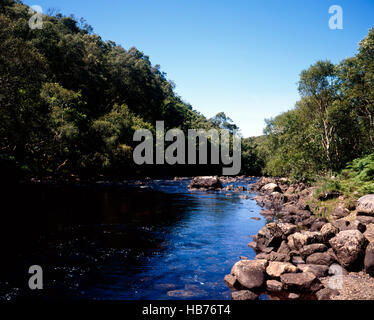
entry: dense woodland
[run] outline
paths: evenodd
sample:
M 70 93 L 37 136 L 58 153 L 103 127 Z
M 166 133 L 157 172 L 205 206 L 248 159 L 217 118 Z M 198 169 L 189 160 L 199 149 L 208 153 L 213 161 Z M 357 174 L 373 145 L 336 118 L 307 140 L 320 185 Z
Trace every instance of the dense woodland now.
M 293 109 L 266 121 L 267 126 L 264 131 L 266 136 L 258 150 L 265 164 L 264 173 L 275 176 L 289 176 L 299 180 L 304 179 L 312 179 L 318 174 L 337 173 L 353 160 L 374 153 L 374 29 L 371 29 L 366 37 L 359 43 L 358 52 L 354 57 L 346 59 L 336 65 L 328 61 L 318 61 L 305 70 L 301 72 L 298 87 L 301 98 Z M 373 171 L 370 176 L 374 177 L 374 163 L 370 163 Z
M 28 7 L 15 0 L 0 0 L 0 141 L 0 164 L 2 175 L 13 179 L 36 176 L 42 177 L 51 176 L 57 177 L 76 176 L 96 177 L 101 174 L 122 177 L 138 175 L 186 175 L 219 173 L 221 169 L 210 166 L 170 166 L 166 168 L 158 166 L 139 167 L 133 163 L 132 152 L 135 145 L 132 138 L 134 131 L 140 128 L 147 128 L 153 131 L 156 120 L 164 120 L 166 128 L 179 128 L 185 131 L 190 128 L 239 130 L 222 111 L 211 119 L 207 119 L 175 93 L 175 86 L 157 64 L 152 65 L 150 58 L 136 48 L 125 49 L 112 41 L 103 41 L 84 20 L 56 13 L 43 16 L 43 29 L 31 29 L 28 24 L 31 14 Z M 360 43 L 356 55 L 336 65 L 328 61 L 318 61 L 302 72 L 298 86 L 301 98 L 293 109 L 267 121 L 263 136 L 242 139 L 242 174 L 286 176 L 296 180 L 312 180 L 319 175 L 338 173 L 355 159 L 367 156 L 373 153 L 374 141 L 374 28 L 368 34 Z M 374 164 L 368 156 L 364 162 L 368 179 L 374 177 Z
M 56 13 L 43 16 L 43 29 L 30 29 L 28 22 L 32 14 L 20 1 L 0 0 L 0 120 L 2 124 L 0 131 L 1 165 L 3 173 L 13 177 L 33 176 L 67 176 L 72 175 L 95 176 L 100 174 L 122 176 L 141 174 L 163 173 L 185 175 L 206 172 L 219 172 L 206 166 L 199 169 L 195 166 L 170 168 L 151 167 L 147 168 L 134 165 L 132 157 L 134 131 L 140 128 L 154 129 L 156 120 L 165 120 L 165 129 L 179 128 L 185 131 L 189 128 L 224 128 L 232 131 L 238 129 L 223 112 L 208 120 L 180 98 L 174 91 L 175 86 L 161 70 L 159 65 L 152 65 L 149 57 L 134 47 L 127 50 L 113 42 L 102 40 L 84 20 Z

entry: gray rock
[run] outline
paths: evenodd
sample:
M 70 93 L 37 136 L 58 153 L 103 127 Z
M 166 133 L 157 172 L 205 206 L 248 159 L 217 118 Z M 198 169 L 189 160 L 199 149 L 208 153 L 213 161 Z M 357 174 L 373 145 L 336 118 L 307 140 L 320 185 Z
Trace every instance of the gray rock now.
M 301 264 L 305 264 L 305 262 L 301 256 L 293 256 L 291 260 L 293 264 L 294 264 L 298 266 Z
M 366 195 L 358 199 L 357 204 L 357 210 L 359 213 L 363 213 L 372 216 L 374 216 L 374 194 L 368 194 L 370 195 Z
M 365 272 L 366 272 L 371 275 L 374 275 L 374 242 L 371 242 L 367 247 L 366 249 L 364 261 Z
M 300 273 L 287 273 L 280 276 L 281 281 L 284 285 L 284 289 L 288 291 L 303 292 L 314 292 L 319 290 L 322 286 L 320 282 L 313 273 L 309 272 L 304 272 Z
M 335 262 L 335 258 L 327 252 L 316 252 L 318 253 L 313 253 L 313 254 L 307 257 L 306 262 L 308 264 L 316 264 L 329 266 L 333 263 Z
M 277 253 L 288 255 L 289 255 L 290 251 L 290 248 L 288 246 L 286 241 L 282 241 L 281 245 L 280 246 L 277 251 Z
M 367 242 L 374 242 L 374 224 L 371 223 L 371 224 L 366 225 L 366 231 L 364 233 L 365 238 L 369 241 Z
M 282 192 L 279 186 L 275 183 L 269 183 L 265 185 L 261 188 L 261 191 L 270 193 L 275 192 Z
M 333 237 L 339 232 L 338 228 L 337 228 L 330 223 L 326 223 L 321 229 L 320 231 L 325 240 L 326 241 L 327 241 Z
M 239 291 L 235 291 L 231 293 L 231 299 L 234 300 L 255 300 L 259 297 L 256 294 L 248 290 L 241 290 Z
M 339 295 L 339 291 L 337 290 L 332 289 L 328 288 L 324 288 L 315 293 L 318 300 L 330 300 L 332 296 L 336 296 Z
M 291 250 L 295 250 L 297 251 L 301 249 L 306 245 L 316 243 L 323 242 L 323 237 L 321 233 L 320 232 L 300 231 L 302 232 L 297 232 L 289 236 L 288 237 L 288 246 L 289 246 Z
M 283 234 L 281 229 L 278 227 L 276 223 L 269 223 L 266 225 L 258 231 L 256 243 L 257 243 L 257 249 L 263 251 L 264 248 L 269 247 L 273 247 L 277 249 L 281 243 Z
M 349 268 L 360 262 L 359 260 L 363 257 L 366 244 L 366 240 L 362 233 L 357 230 L 346 230 L 338 233 L 336 237 L 332 238 L 329 242 L 336 255 L 338 262 L 345 268 Z
M 281 274 L 288 273 L 294 273 L 298 271 L 298 268 L 292 264 L 291 263 L 283 262 L 271 261 L 273 262 L 269 262 L 269 264 L 266 269 L 266 273 L 271 277 L 273 278 L 277 278 L 281 276 Z
M 304 272 L 310 272 L 314 274 L 317 278 L 325 277 L 327 276 L 329 271 L 329 267 L 325 265 L 313 264 L 301 264 L 297 266 L 299 267 L 298 268 Z
M 321 243 L 314 243 L 316 244 L 312 244 L 304 246 L 300 251 L 300 255 L 303 257 L 305 257 L 317 252 L 323 252 L 328 250 L 327 246 Z
M 350 213 L 351 212 L 347 209 L 343 207 L 339 206 L 340 207 L 335 208 L 331 214 L 335 219 L 338 219 L 343 218 L 349 215 Z
M 267 280 L 266 283 L 266 287 L 268 291 L 275 292 L 281 292 L 283 288 L 283 284 L 279 281 L 275 280 Z
M 225 275 L 224 280 L 227 286 L 232 289 L 236 287 L 238 283 L 236 277 L 230 274 L 226 274 L 228 275 Z
M 193 189 L 198 189 L 202 188 L 207 189 L 213 189 L 222 188 L 222 184 L 218 177 L 216 176 L 200 176 L 198 177 L 194 177 L 191 182 L 188 188 Z
M 293 300 L 299 299 L 300 297 L 300 295 L 295 293 L 289 293 L 288 298 L 288 299 Z
M 264 284 L 265 278 L 265 270 L 267 266 L 268 262 L 265 260 L 241 260 L 236 262 L 233 267 L 231 271 L 231 275 L 235 276 L 238 282 L 244 287 L 248 289 L 259 288 Z

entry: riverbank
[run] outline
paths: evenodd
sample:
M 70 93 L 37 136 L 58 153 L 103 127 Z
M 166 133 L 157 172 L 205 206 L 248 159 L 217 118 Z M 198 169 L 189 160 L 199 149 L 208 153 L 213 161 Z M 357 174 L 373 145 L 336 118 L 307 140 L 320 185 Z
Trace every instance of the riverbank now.
M 255 200 L 263 209 L 261 214 L 265 216 L 268 222 L 253 238 L 252 242 L 247 244 L 257 252 L 254 260 L 241 260 L 235 263 L 230 274 L 225 276 L 225 282 L 232 290 L 232 300 L 252 300 L 257 298 L 260 293 L 266 292 L 270 297 L 291 299 L 348 300 L 374 300 L 374 196 L 367 195 L 354 202 L 346 201 L 346 197 L 338 193 L 328 193 L 318 194 L 316 188 L 306 184 L 291 184 L 285 179 L 261 178 L 249 186 L 249 190 L 257 193 Z M 334 207 L 327 213 L 323 202 L 333 199 Z

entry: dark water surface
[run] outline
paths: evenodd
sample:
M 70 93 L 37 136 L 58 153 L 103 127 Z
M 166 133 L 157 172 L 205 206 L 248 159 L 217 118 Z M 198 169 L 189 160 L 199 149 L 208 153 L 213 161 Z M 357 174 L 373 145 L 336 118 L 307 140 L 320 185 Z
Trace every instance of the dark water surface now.
M 252 198 L 254 194 L 246 192 L 191 192 L 187 189 L 190 179 L 180 181 L 166 180 L 149 180 L 118 185 L 98 184 L 94 186 L 55 187 L 49 186 L 28 186 L 18 189 L 16 198 L 8 198 L 12 210 L 6 214 L 11 218 L 2 222 L 2 235 L 6 237 L 6 243 L 2 242 L 7 258 L 1 267 L 1 285 L 0 294 L 3 299 L 35 297 L 45 299 L 195 299 L 230 299 L 230 291 L 222 280 L 241 255 L 253 259 L 256 253 L 246 245 L 251 241 L 250 235 L 255 235 L 265 222 L 256 203 Z M 36 292 L 28 289 L 28 268 L 32 265 L 41 265 L 44 273 L 44 289 Z M 251 180 L 244 180 L 233 184 L 246 186 Z M 247 195 L 250 199 L 242 199 L 243 195 Z

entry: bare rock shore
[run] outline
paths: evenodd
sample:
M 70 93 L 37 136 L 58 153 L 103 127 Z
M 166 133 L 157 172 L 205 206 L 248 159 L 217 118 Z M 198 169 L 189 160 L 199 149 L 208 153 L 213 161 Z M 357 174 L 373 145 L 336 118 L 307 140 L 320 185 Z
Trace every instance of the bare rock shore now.
M 260 206 L 264 208 L 262 214 L 268 219 L 268 223 L 262 228 L 248 245 L 256 251 L 256 260 L 241 260 L 235 263 L 229 275 L 225 276 L 226 284 L 233 290 L 231 299 L 248 300 L 256 300 L 259 294 L 265 292 L 272 296 L 281 296 L 288 299 L 351 300 L 370 300 L 374 298 L 374 195 L 368 195 L 359 199 L 357 203 L 348 207 L 342 205 L 337 207 L 327 219 L 322 217 L 309 206 L 315 189 L 305 184 L 289 184 L 286 179 L 262 178 L 249 186 L 249 190 L 257 193 L 255 199 Z M 323 194 L 318 196 L 321 202 L 327 199 L 342 197 L 340 194 Z

